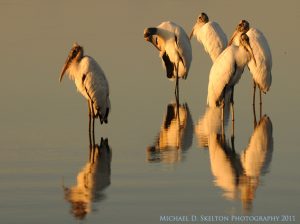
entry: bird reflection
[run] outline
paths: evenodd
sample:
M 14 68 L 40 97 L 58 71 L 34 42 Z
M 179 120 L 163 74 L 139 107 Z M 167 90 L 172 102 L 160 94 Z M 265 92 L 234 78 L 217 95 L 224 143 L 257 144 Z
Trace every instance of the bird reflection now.
M 189 108 L 187 104 L 188 103 L 180 104 L 178 98 L 176 98 L 176 102 L 168 104 L 166 114 L 159 133 L 154 145 L 147 148 L 147 160 L 150 162 L 163 162 L 172 164 L 178 162 L 182 160 L 182 152 L 187 151 L 192 144 L 193 134 L 193 123 Z
M 111 169 L 111 165 L 112 153 L 108 143 L 108 139 L 101 138 L 100 146 L 96 144 L 94 147 L 90 148 L 90 153 L 89 160 L 79 173 L 78 172 L 77 179 L 77 184 L 69 188 L 64 186 L 64 194 L 65 198 L 71 205 L 71 212 L 75 218 L 80 219 L 84 219 L 87 214 L 94 210 L 93 205 L 94 202 L 98 202 L 106 198 L 103 192 L 110 184 Z
M 230 108 L 228 104 L 225 104 L 224 109 L 224 122 L 222 122 L 222 108 L 220 107 L 207 107 L 205 113 L 201 119 L 198 122 L 195 128 L 195 132 L 198 138 L 198 145 L 201 147 L 208 147 L 209 142 L 208 141 L 211 134 L 216 134 L 222 132 L 220 131 L 224 132 L 224 123 L 226 126 L 229 118 L 229 112 Z
M 259 177 L 267 173 L 272 159 L 273 147 L 273 130 L 272 123 L 270 119 L 266 114 L 260 120 L 254 130 L 250 139 L 248 147 L 241 153 L 241 162 L 244 169 L 244 174 L 243 178 L 244 186 L 241 190 L 241 197 L 244 207 L 247 211 L 251 210 L 255 191 L 260 182 Z
M 232 133 L 230 140 L 226 139 L 225 133 L 221 130 L 222 124 L 222 120 L 220 119 L 221 109 L 215 108 L 208 108 L 196 127 L 196 132 L 198 137 L 198 141 L 200 146 L 209 148 L 209 154 L 212 173 L 214 177 L 214 182 L 215 186 L 220 187 L 223 191 L 223 197 L 229 200 L 241 199 L 243 205 L 244 211 L 249 212 L 252 208 L 252 204 L 255 197 L 255 192 L 260 183 L 260 176 L 266 174 L 271 161 L 273 149 L 273 144 L 272 123 L 270 119 L 267 115 L 264 115 L 256 125 L 250 139 L 248 147 L 239 155 L 235 149 L 235 139 Z M 229 112 L 227 109 L 227 116 Z

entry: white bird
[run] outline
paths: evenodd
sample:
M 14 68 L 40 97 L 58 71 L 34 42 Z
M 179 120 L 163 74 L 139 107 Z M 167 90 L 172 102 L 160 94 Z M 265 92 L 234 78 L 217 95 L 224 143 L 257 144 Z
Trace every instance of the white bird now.
M 75 81 L 76 86 L 78 91 L 88 100 L 89 116 L 89 133 L 91 133 L 91 118 L 93 123 L 92 129 L 94 135 L 94 122 L 95 118 L 99 117 L 101 123 L 107 123 L 107 120 L 110 109 L 109 88 L 108 82 L 103 71 L 96 61 L 92 57 L 84 55 L 83 47 L 75 43 L 70 51 L 61 73 L 60 80 L 61 81 L 65 73 L 68 73 L 70 78 Z
M 249 22 L 243 19 L 237 26 L 235 31 L 230 40 L 229 45 L 233 43 L 233 44 L 237 45 L 239 44 L 238 40 L 240 35 L 244 32 L 248 34 L 253 51 L 254 56 L 256 60 L 255 64 L 253 60 L 249 60 L 248 67 L 252 75 L 254 87 L 253 98 L 253 104 L 255 104 L 255 98 L 256 86 L 258 86 L 260 93 L 260 104 L 262 104 L 262 100 L 261 93 L 262 92 L 266 93 L 269 89 L 271 85 L 272 81 L 271 68 L 272 70 L 272 57 L 270 48 L 268 43 L 263 33 L 259 30 L 255 28 L 249 28 Z
M 227 46 L 227 39 L 226 35 L 222 29 L 219 24 L 213 21 L 209 21 L 209 17 L 204 13 L 202 12 L 193 28 L 193 29 L 190 35 L 190 39 L 194 36 L 196 36 L 197 40 L 201 43 L 203 44 L 205 50 L 209 55 L 213 63 L 216 59 Z
M 151 42 L 160 52 L 160 56 L 162 60 L 166 70 L 166 74 L 169 79 L 175 79 L 176 83 L 175 94 L 178 93 L 178 79 L 182 78 L 186 79 L 188 74 L 192 59 L 192 51 L 190 42 L 189 38 L 183 28 L 173 22 L 167 21 L 162 23 L 156 27 L 146 28 L 144 31 L 144 36 L 145 40 Z
M 226 48 L 217 59 L 214 63 L 210 71 L 209 80 L 207 102 L 209 107 L 214 107 L 218 106 L 222 104 L 222 108 L 224 108 L 224 98 L 228 91 L 231 91 L 231 98 L 232 110 L 233 108 L 233 100 L 234 86 L 240 79 L 244 69 L 245 65 L 253 58 L 255 63 L 255 59 L 253 55 L 252 49 L 250 45 L 248 36 L 244 32 L 240 37 L 240 45 L 238 46 L 232 45 Z M 224 111 L 223 109 L 222 117 L 224 122 Z M 232 118 L 234 121 L 234 113 Z

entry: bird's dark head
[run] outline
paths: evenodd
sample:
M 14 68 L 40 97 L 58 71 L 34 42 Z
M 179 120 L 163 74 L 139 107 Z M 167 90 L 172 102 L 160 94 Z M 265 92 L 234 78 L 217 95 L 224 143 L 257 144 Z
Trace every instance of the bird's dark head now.
M 202 12 L 198 17 L 195 25 L 194 26 L 190 35 L 189 37 L 190 41 L 193 36 L 194 36 L 195 30 L 198 30 L 199 29 L 208 22 L 209 22 L 209 18 L 206 13 Z
M 198 21 L 202 23 L 206 23 L 209 22 L 209 18 L 206 13 L 202 12 L 200 16 L 199 14 Z
M 72 62 L 75 61 L 80 61 L 83 56 L 84 50 L 83 52 L 83 47 L 79 45 L 75 42 L 73 45 L 72 49 L 71 49 L 67 58 L 63 67 L 60 77 L 60 83 L 66 71 L 69 67 Z
M 70 50 L 68 58 L 70 58 L 72 60 L 77 59 L 77 60 L 82 58 L 83 56 L 83 47 L 79 45 L 75 42 L 73 45 L 72 49 Z
M 249 22 L 245 20 L 241 20 L 237 26 L 229 42 L 228 41 L 228 46 L 230 46 L 234 40 L 236 36 L 242 34 L 240 33 L 244 33 L 248 32 L 248 31 L 250 27 Z
M 152 27 L 150 28 L 146 28 L 144 31 L 144 39 L 147 41 L 151 42 L 152 40 L 152 36 L 157 34 L 157 28 L 152 28 Z
M 248 21 L 246 20 L 241 20 L 239 24 L 237 25 L 236 30 L 240 32 L 244 32 L 243 33 L 248 31 L 250 27 L 250 25 Z
M 253 60 L 256 66 L 256 62 L 252 48 L 250 44 L 250 41 L 248 35 L 246 33 L 242 33 L 240 37 L 240 45 L 242 45 L 245 49 L 246 51 L 250 53 L 251 57 Z

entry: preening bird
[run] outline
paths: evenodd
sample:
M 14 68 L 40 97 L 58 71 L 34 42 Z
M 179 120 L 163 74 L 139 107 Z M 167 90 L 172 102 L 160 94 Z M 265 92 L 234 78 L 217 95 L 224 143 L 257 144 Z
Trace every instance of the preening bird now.
M 252 49 L 250 45 L 248 36 L 244 32 L 240 37 L 240 46 L 231 45 L 224 50 L 214 63 L 210 71 L 209 80 L 207 102 L 209 107 L 215 107 L 221 105 L 224 109 L 224 99 L 226 94 L 231 90 L 231 103 L 233 107 L 233 103 L 234 85 L 239 81 L 244 70 L 245 65 L 251 60 L 251 58 L 255 61 Z M 234 119 L 234 115 L 233 113 L 232 119 Z M 224 119 L 224 112 L 222 116 Z
M 260 93 L 260 105 L 262 102 L 261 92 L 266 93 L 269 89 L 271 85 L 272 81 L 271 68 L 272 70 L 272 57 L 270 48 L 266 38 L 263 33 L 259 30 L 255 28 L 250 28 L 248 21 L 242 20 L 238 25 L 229 42 L 229 45 L 233 44 L 238 45 L 239 43 L 239 36 L 244 32 L 248 35 L 253 51 L 254 56 L 256 60 L 256 64 L 253 60 L 249 60 L 248 67 L 252 75 L 253 81 L 254 90 L 253 95 L 253 104 L 255 104 L 255 98 L 256 86 L 258 86 Z
M 185 79 L 187 78 L 192 59 L 192 51 L 190 42 L 189 38 L 183 28 L 173 22 L 167 21 L 162 23 L 156 27 L 146 28 L 144 31 L 144 36 L 145 40 L 152 43 L 160 52 L 160 56 L 162 60 L 166 70 L 166 74 L 169 79 L 175 79 L 176 83 L 175 94 L 178 93 L 178 79 L 181 78 Z
M 202 12 L 193 28 L 193 29 L 190 35 L 190 39 L 194 36 L 196 36 L 197 40 L 201 43 L 203 44 L 205 50 L 209 55 L 213 63 L 216 59 L 227 46 L 227 39 L 226 35 L 222 29 L 219 24 L 213 21 L 209 21 L 209 17 L 204 13 Z
M 90 56 L 84 55 L 84 51 L 83 47 L 75 43 L 70 51 L 62 70 L 59 81 L 61 81 L 65 73 L 68 73 L 70 78 L 75 81 L 76 86 L 78 91 L 88 100 L 89 116 L 89 133 L 91 133 L 91 118 L 92 120 L 92 131 L 94 135 L 94 121 L 97 116 L 100 120 L 100 124 L 108 122 L 107 118 L 110 110 L 109 87 L 108 82 L 103 71 L 96 61 Z

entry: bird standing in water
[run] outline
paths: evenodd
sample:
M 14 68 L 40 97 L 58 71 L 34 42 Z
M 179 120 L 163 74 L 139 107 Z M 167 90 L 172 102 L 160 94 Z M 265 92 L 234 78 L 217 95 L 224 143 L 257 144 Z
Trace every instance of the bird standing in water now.
M 272 57 L 270 48 L 266 38 L 263 33 L 259 30 L 255 28 L 250 28 L 249 22 L 245 20 L 241 20 L 231 38 L 228 45 L 234 44 L 238 46 L 239 44 L 239 38 L 242 33 L 246 33 L 248 35 L 253 51 L 254 56 L 256 60 L 256 64 L 253 60 L 249 60 L 248 67 L 252 75 L 253 81 L 253 89 L 254 87 L 253 96 L 253 105 L 255 105 L 255 98 L 256 86 L 260 87 L 259 88 L 260 96 L 260 106 L 262 103 L 262 99 L 261 92 L 266 93 L 269 89 L 271 85 L 272 81 L 272 76 L 271 72 L 272 68 Z
M 92 142 L 91 135 L 91 131 L 93 134 L 93 146 L 95 142 L 94 133 L 94 122 L 96 118 L 99 118 L 101 124 L 108 122 L 107 118 L 110 111 L 109 87 L 108 82 L 103 71 L 96 61 L 91 57 L 84 54 L 83 47 L 74 42 L 74 44 L 67 58 L 62 70 L 59 81 L 61 81 L 65 73 L 68 73 L 70 78 L 75 81 L 76 86 L 78 91 L 86 98 L 88 102 L 89 116 L 89 133 L 90 143 Z
M 162 60 L 166 70 L 166 74 L 168 78 L 172 80 L 174 79 L 176 80 L 175 95 L 179 95 L 179 86 L 178 82 L 179 78 L 187 79 L 187 77 L 192 59 L 192 51 L 190 42 L 189 38 L 183 28 L 173 22 L 167 21 L 162 23 L 156 27 L 146 28 L 144 31 L 144 36 L 145 40 L 152 43 L 160 52 L 160 56 Z
M 234 88 L 235 84 L 239 81 L 244 70 L 245 65 L 253 58 L 255 64 L 255 59 L 253 55 L 252 47 L 250 45 L 248 36 L 244 32 L 240 37 L 240 42 L 239 46 L 233 45 L 226 48 L 215 61 L 210 71 L 209 80 L 207 102 L 209 107 L 215 107 L 220 105 L 224 108 L 225 101 L 225 97 L 227 94 L 231 94 L 232 116 L 232 120 L 234 120 L 233 100 Z M 224 120 L 224 109 L 222 114 L 223 122 Z

